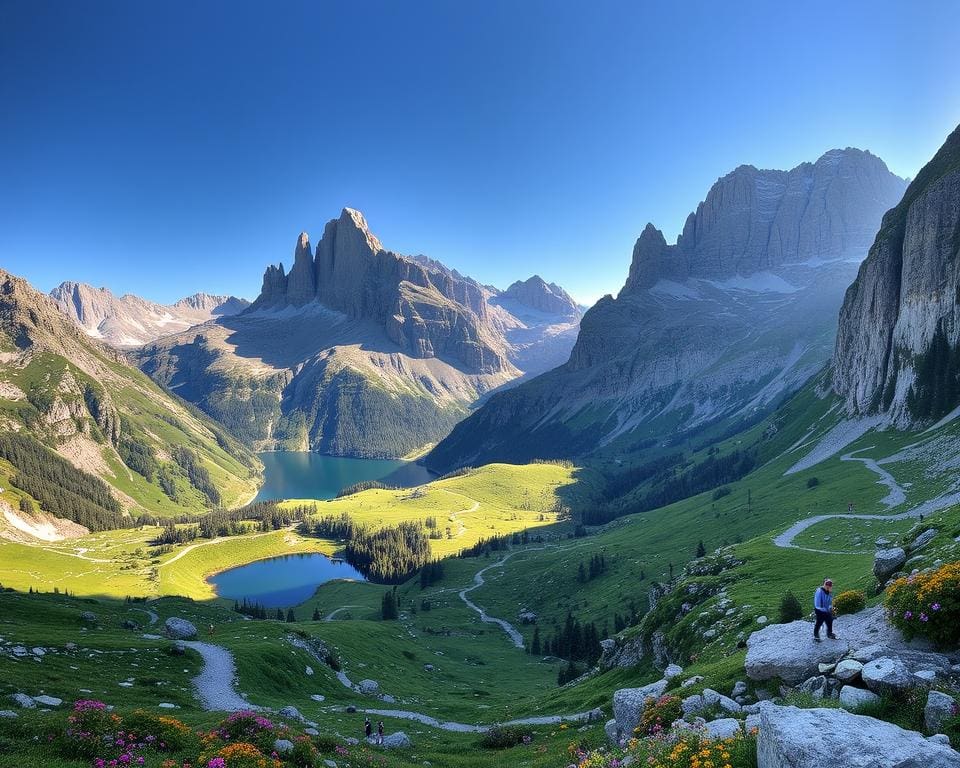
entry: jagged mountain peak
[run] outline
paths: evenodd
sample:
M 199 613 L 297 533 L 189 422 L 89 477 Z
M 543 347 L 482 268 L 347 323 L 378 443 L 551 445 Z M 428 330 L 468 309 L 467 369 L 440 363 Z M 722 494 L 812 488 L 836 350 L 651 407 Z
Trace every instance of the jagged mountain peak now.
M 554 283 L 549 283 L 536 274 L 522 281 L 518 280 L 509 286 L 499 297 L 515 301 L 543 313 L 559 315 L 565 317 L 579 317 L 581 313 L 579 307 L 571 296 L 561 287 Z

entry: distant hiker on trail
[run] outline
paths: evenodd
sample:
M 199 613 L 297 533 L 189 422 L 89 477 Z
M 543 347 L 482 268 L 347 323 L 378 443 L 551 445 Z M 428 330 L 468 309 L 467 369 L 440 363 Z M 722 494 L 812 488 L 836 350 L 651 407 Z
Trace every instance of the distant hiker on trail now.
M 825 579 L 822 586 L 818 587 L 814 596 L 814 604 L 816 619 L 814 630 L 814 638 L 815 642 L 822 642 L 819 634 L 821 626 L 826 624 L 827 630 L 827 637 L 830 639 L 838 639 L 833 632 L 832 583 L 831 579 Z
M 364 722 L 365 736 L 368 740 L 372 734 L 372 725 L 368 716 Z
M 847 512 L 850 513 L 852 513 L 854 508 L 854 506 L 852 502 L 849 502 L 848 504 L 848 508 Z
M 379 721 L 377 727 L 377 737 L 376 741 L 377 745 L 383 745 L 384 741 L 384 725 L 382 721 Z

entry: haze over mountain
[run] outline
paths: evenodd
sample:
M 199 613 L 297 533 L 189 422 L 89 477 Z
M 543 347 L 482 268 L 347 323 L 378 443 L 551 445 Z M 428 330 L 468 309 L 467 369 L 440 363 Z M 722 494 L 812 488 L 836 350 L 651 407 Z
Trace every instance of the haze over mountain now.
M 442 438 L 476 399 L 526 374 L 541 372 L 567 356 L 574 342 L 581 311 L 564 291 L 535 277 L 503 294 L 423 256 L 406 257 L 383 248 L 359 212 L 348 208 L 327 224 L 315 250 L 305 232 L 299 235 L 289 273 L 282 264 L 266 268 L 261 293 L 249 308 L 234 316 L 218 318 L 200 327 L 163 339 L 137 353 L 144 371 L 214 416 L 252 445 L 316 450 L 339 455 L 400 456 Z
M 808 379 L 832 355 L 837 314 L 844 292 L 870 245 L 884 212 L 899 201 L 907 184 L 870 153 L 851 148 L 827 152 L 814 163 L 804 163 L 789 171 L 761 170 L 745 164 L 717 181 L 687 221 L 676 245 L 668 245 L 661 232 L 648 223 L 636 243 L 627 280 L 616 298 L 605 296 L 584 315 L 576 344 L 567 363 L 514 389 L 495 395 L 428 455 L 428 465 L 442 471 L 465 464 L 581 456 L 604 448 L 616 457 L 679 437 L 690 430 L 723 429 L 760 415 Z
M 119 348 L 130 348 L 140 346 L 161 337 L 207 321 L 214 317 L 236 314 L 249 305 L 249 301 L 237 297 L 196 293 L 179 300 L 172 305 L 162 305 L 131 294 L 118 297 L 105 287 L 96 288 L 88 284 L 66 281 L 54 288 L 50 294 L 59 308 L 75 321 L 88 335 Z
M 256 457 L 209 419 L 165 392 L 112 349 L 88 337 L 61 312 L 51 298 L 33 289 L 26 281 L 0 270 L 0 432 L 8 436 L 0 447 L 0 454 L 14 470 L 13 482 L 1 466 L 4 486 L 14 485 L 42 502 L 44 510 L 57 516 L 25 523 L 49 528 L 50 536 L 57 536 L 64 518 L 87 527 L 121 527 L 125 516 L 135 518 L 142 513 L 184 513 L 247 500 L 255 490 L 258 477 Z M 23 529 L 23 522 L 5 502 L 0 510 L 0 530 Z M 54 447 L 61 459 L 42 446 Z
M 883 412 L 903 427 L 943 417 L 960 403 L 960 268 L 960 127 L 953 131 L 939 151 L 910 184 L 900 204 L 887 213 L 867 258 L 861 266 L 856 281 L 848 288 L 843 304 L 833 366 L 833 384 L 851 412 L 865 414 Z

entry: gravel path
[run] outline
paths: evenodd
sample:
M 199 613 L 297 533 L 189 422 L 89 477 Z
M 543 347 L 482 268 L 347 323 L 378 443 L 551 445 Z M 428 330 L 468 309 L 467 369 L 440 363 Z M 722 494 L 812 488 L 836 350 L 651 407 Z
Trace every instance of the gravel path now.
M 879 466 L 877 462 L 871 458 L 854 456 L 853 454 L 872 449 L 874 445 L 866 448 L 843 455 L 840 461 L 856 461 L 861 462 L 870 470 L 879 476 L 878 484 L 885 485 L 889 490 L 888 495 L 879 502 L 889 509 L 898 506 L 906 501 L 906 494 L 904 490 L 896 481 L 891 474 Z
M 358 712 L 379 717 L 387 717 L 410 720 L 443 730 L 464 733 L 482 733 L 487 731 L 493 726 L 487 725 L 474 725 L 448 721 L 441 721 L 433 717 L 417 712 L 401 710 L 369 709 L 360 708 Z M 512 720 L 498 724 L 507 726 L 524 725 L 546 725 L 559 724 L 564 722 L 583 723 L 595 720 L 597 716 L 595 711 L 589 711 L 575 714 L 531 717 Z
M 204 709 L 210 711 L 222 711 L 231 712 L 241 710 L 256 710 L 260 708 L 250 704 L 237 693 L 234 688 L 235 667 L 232 654 L 223 647 L 199 641 L 185 641 L 183 645 L 199 652 L 205 662 L 201 673 L 193 679 L 200 700 Z
M 148 614 L 148 625 L 151 626 L 155 625 L 158 622 L 159 618 L 158 614 L 153 611 L 149 609 L 137 608 L 130 609 L 137 612 Z
M 334 610 L 328 614 L 324 617 L 323 621 L 328 622 L 333 621 L 338 613 L 353 608 L 367 608 L 367 606 L 359 605 L 346 605 L 338 608 Z
M 485 583 L 483 575 L 488 570 L 502 566 L 517 551 L 511 551 L 498 561 L 480 570 L 475 574 L 472 585 L 459 591 L 459 596 L 464 603 L 478 614 L 482 622 L 496 624 L 504 630 L 516 647 L 520 649 L 524 648 L 524 639 L 521 633 L 511 624 L 505 620 L 490 616 L 479 606 L 474 603 L 467 597 L 468 593 L 480 587 Z

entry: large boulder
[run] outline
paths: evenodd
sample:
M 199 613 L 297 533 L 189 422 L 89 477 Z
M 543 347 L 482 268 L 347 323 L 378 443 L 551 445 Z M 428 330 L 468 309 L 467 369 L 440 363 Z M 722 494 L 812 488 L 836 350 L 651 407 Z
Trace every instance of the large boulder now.
M 358 688 L 361 694 L 372 695 L 378 693 L 379 689 L 379 683 L 371 679 L 363 679 L 358 684 Z
M 919 534 L 909 546 L 908 548 L 911 553 L 919 550 L 931 542 L 936 536 L 938 532 L 937 529 L 931 528 Z
M 907 556 L 904 549 L 898 547 L 876 551 L 873 569 L 874 575 L 879 583 L 883 583 L 905 563 Z
M 669 683 L 665 680 L 661 680 L 642 687 L 617 690 L 614 694 L 613 701 L 614 718 L 616 721 L 618 734 L 617 738 L 631 737 L 640 720 L 647 699 L 661 696 Z
M 842 682 L 851 682 L 857 679 L 861 674 L 863 667 L 862 663 L 853 659 L 845 659 L 838 663 L 832 673 L 835 678 Z
M 893 768 L 901 764 L 926 768 L 960 768 L 960 754 L 946 746 L 926 740 L 920 733 L 905 730 L 886 722 L 832 708 L 800 709 L 790 706 L 777 706 L 765 701 L 761 706 L 757 748 L 758 768 L 807 768 L 811 766 L 842 766 L 846 768 Z
M 383 744 L 382 746 L 387 749 L 408 748 L 413 745 L 410 739 L 404 732 L 400 731 L 384 736 Z
M 945 720 L 952 718 L 956 712 L 956 702 L 952 697 L 942 692 L 931 690 L 928 694 L 924 712 L 924 720 L 926 729 L 931 732 L 939 733 Z
M 197 628 L 190 621 L 176 617 L 170 617 L 165 620 L 164 627 L 166 632 L 169 637 L 176 640 L 189 640 L 197 637 L 198 633 Z
M 864 682 L 869 689 L 877 693 L 897 693 L 907 691 L 918 686 L 922 681 L 910 672 L 904 662 L 897 658 L 881 657 L 871 661 L 864 665 L 861 671 L 861 675 Z
M 704 727 L 708 737 L 713 740 L 727 739 L 735 736 L 741 731 L 742 725 L 740 721 L 734 718 L 722 718 L 705 723 Z
M 36 703 L 34 699 L 28 695 L 21 693 L 10 694 L 9 698 L 21 708 L 28 709 L 32 709 L 36 707 Z
M 827 639 L 819 643 L 813 641 L 813 624 L 802 619 L 791 623 L 770 625 L 750 635 L 747 641 L 747 654 L 744 666 L 747 676 L 754 680 L 766 680 L 778 677 L 790 685 L 795 685 L 819 673 L 819 664 L 834 664 L 848 653 L 850 647 L 847 639 L 833 640 Z

